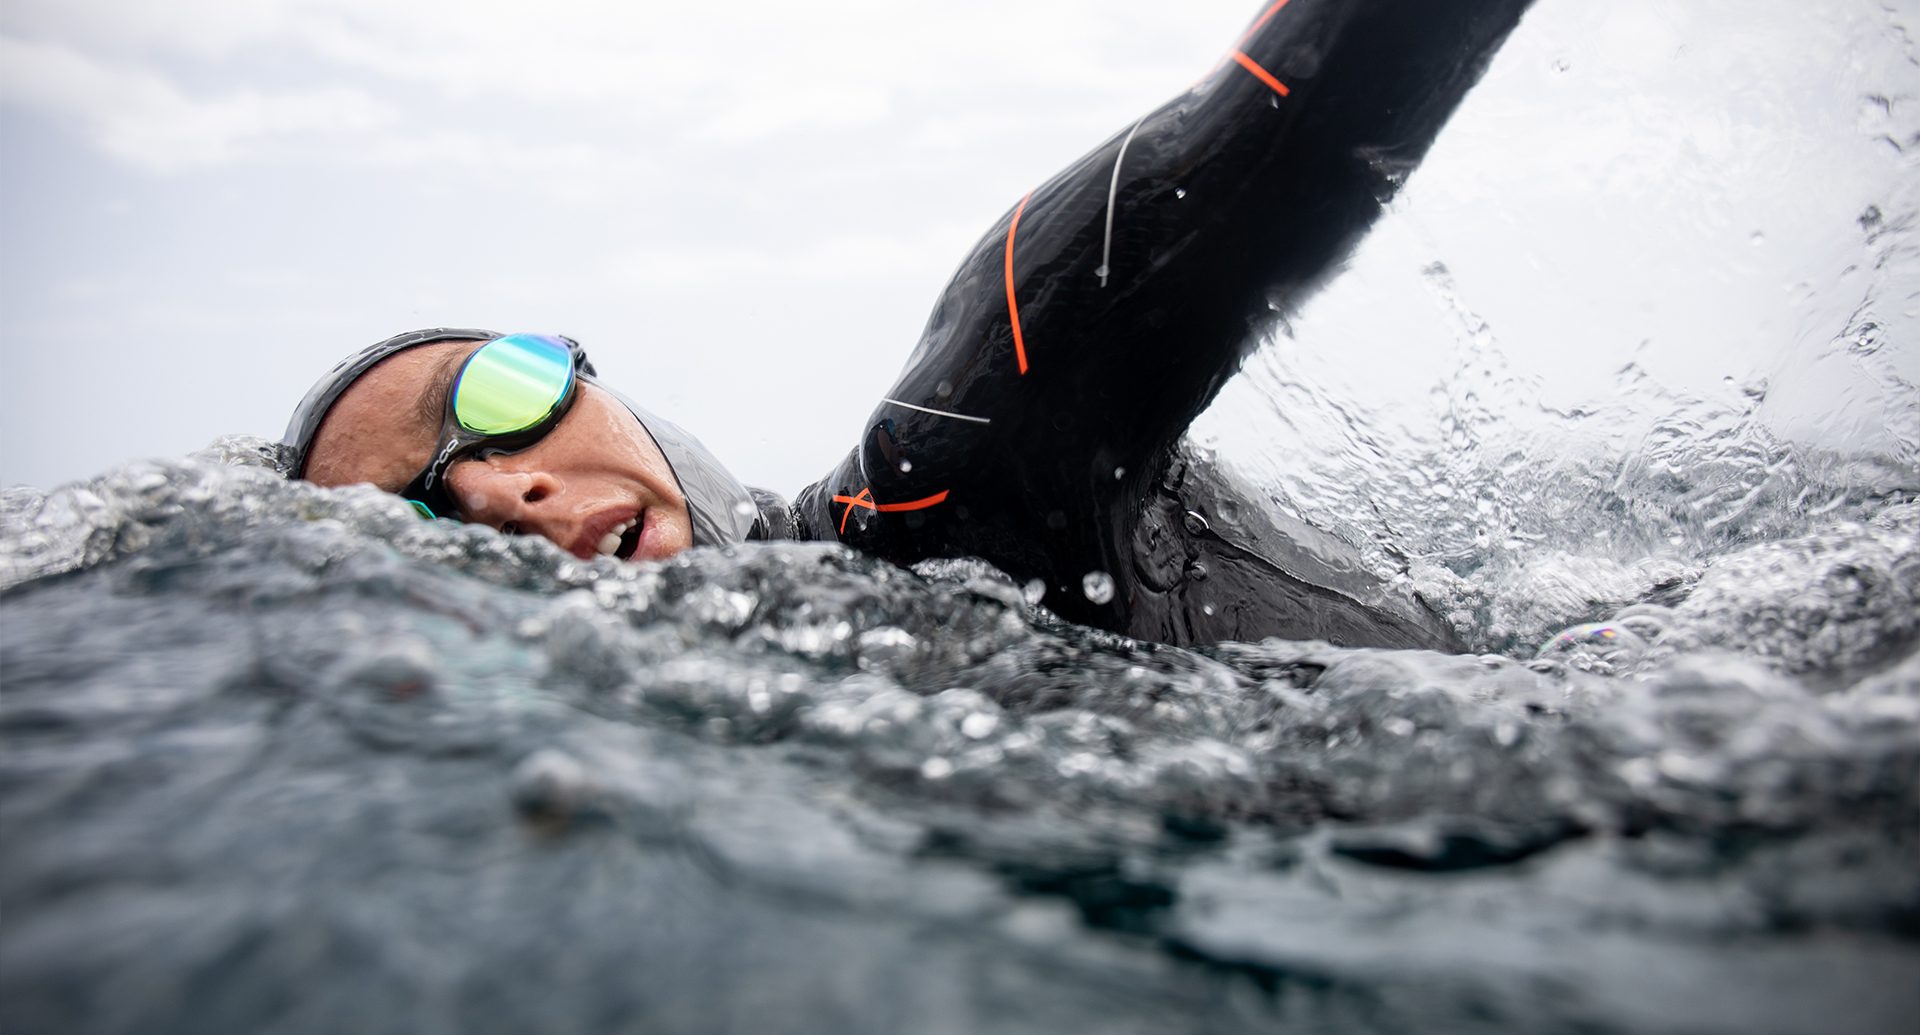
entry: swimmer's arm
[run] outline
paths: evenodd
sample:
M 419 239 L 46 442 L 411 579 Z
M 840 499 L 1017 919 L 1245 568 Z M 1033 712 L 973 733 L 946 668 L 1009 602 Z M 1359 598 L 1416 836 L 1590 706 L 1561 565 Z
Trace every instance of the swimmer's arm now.
M 1074 585 L 1085 570 L 1111 570 L 1122 588 L 1110 605 L 1072 604 L 1067 616 L 1112 628 L 1124 627 L 1127 558 L 1123 555 L 1138 503 L 1167 453 L 1267 329 L 1319 287 L 1372 224 L 1526 8 L 1528 0 L 1290 0 L 1260 8 L 1250 32 L 1199 83 L 1023 197 L 976 246 L 941 298 L 904 373 L 875 411 L 860 447 L 824 482 L 802 493 L 798 507 L 808 523 L 855 546 L 902 561 L 970 553 L 1051 585 Z

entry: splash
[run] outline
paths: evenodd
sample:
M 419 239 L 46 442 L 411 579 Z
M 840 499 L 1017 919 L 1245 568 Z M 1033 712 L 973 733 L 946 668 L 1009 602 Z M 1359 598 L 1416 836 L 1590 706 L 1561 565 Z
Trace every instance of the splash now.
M 943 1003 L 976 1027 L 1112 1026 L 1154 1015 L 1276 1029 L 1317 1017 L 1334 1029 L 1562 1027 L 1810 1031 L 1795 1018 L 1853 1018 L 1869 1029 L 1913 1009 L 1920 876 L 1920 671 L 1915 661 L 1920 505 L 1704 558 L 1684 600 L 1623 614 L 1611 628 L 1640 642 L 1601 657 L 1597 628 L 1565 637 L 1538 659 L 1361 650 L 1279 641 L 1184 651 L 1061 623 L 1017 583 L 979 561 L 933 561 L 909 572 L 828 544 L 773 544 L 691 552 L 657 566 L 578 560 L 542 541 L 416 518 L 397 497 L 279 481 L 265 443 L 235 439 L 195 458 L 130 466 L 51 494 L 13 492 L 0 512 L 11 588 L 1 597 L 0 808 L 9 818 L 0 942 L 9 1026 L 119 1028 L 116 1010 L 160 1030 L 219 1015 L 242 1027 L 402 1029 L 411 1016 L 470 1030 L 552 1030 L 617 1018 L 705 1017 L 722 1000 L 750 1024 L 897 1030 Z

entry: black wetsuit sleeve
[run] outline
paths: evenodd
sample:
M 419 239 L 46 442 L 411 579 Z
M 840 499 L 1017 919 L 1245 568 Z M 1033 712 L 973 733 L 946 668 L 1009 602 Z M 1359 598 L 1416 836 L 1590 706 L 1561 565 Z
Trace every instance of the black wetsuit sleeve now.
M 876 409 L 861 444 L 824 480 L 802 491 L 795 508 L 802 534 L 839 540 L 902 564 L 934 556 L 980 556 L 1022 580 L 1043 579 L 1047 605 L 1070 620 L 1125 631 L 1137 580 L 1128 556 L 1145 497 L 1173 446 L 1266 329 L 1316 288 L 1370 226 L 1524 11 L 1528 0 L 1285 0 L 1267 5 L 1220 65 L 1184 94 L 1142 119 L 1027 195 L 976 245 L 942 295 L 904 372 Z M 1114 593 L 1082 593 L 1088 573 L 1106 573 Z

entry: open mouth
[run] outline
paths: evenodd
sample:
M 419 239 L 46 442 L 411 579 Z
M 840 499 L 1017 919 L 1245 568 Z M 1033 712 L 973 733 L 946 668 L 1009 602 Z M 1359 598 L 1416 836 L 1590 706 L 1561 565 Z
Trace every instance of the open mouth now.
M 613 556 L 622 561 L 630 560 L 637 550 L 644 527 L 642 520 L 644 515 L 638 515 L 612 527 L 596 544 L 597 554 L 608 556 Z

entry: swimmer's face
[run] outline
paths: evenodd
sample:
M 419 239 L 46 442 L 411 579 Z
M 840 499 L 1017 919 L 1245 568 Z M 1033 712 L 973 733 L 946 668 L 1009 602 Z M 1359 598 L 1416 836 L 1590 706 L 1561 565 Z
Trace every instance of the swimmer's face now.
M 690 512 L 664 455 L 630 411 L 606 392 L 582 381 L 575 403 L 559 423 L 532 447 L 516 453 L 457 462 L 446 471 L 448 489 L 462 509 L 455 517 L 512 533 L 541 535 L 584 560 L 603 552 L 601 545 L 619 540 L 614 552 L 623 559 L 658 560 L 687 549 L 692 541 Z M 442 342 L 410 348 L 387 358 L 356 380 L 329 409 L 309 452 L 305 478 L 324 487 L 366 483 L 397 493 L 426 465 L 438 439 L 447 393 L 462 362 L 480 342 Z

